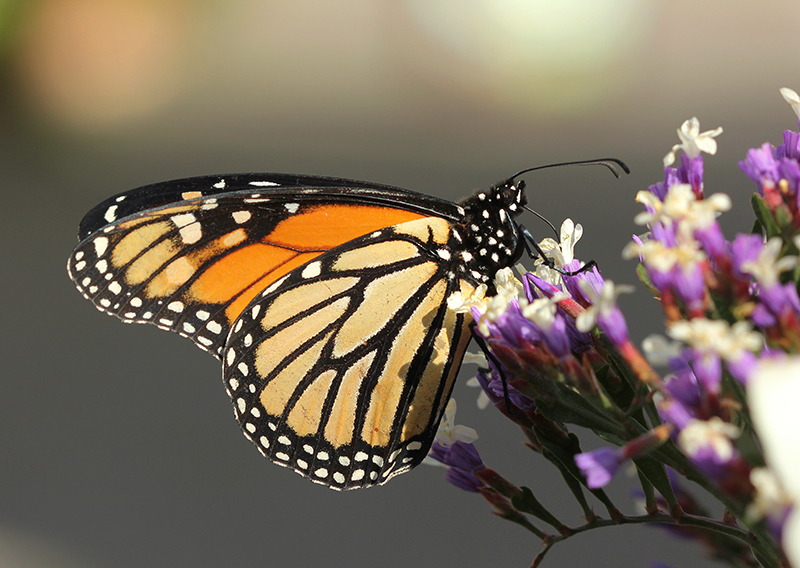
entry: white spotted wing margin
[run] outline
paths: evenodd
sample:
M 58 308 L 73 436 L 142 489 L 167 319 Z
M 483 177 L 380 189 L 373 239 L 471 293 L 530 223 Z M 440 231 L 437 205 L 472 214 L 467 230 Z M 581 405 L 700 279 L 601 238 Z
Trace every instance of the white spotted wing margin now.
M 451 226 L 446 220 L 431 217 L 396 225 L 336 247 L 278 281 L 253 300 L 232 327 L 223 355 L 223 377 L 242 431 L 268 459 L 332 489 L 351 489 L 381 484 L 421 463 L 429 450 L 470 337 L 466 316 L 447 309 L 447 297 L 456 290 L 469 294 L 476 285 L 457 276 L 458 261 L 448 253 L 452 242 Z

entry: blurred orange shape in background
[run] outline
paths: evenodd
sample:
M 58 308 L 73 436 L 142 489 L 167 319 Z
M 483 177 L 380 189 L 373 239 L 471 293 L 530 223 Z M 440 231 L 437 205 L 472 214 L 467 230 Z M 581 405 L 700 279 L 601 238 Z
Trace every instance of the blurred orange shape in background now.
M 179 93 L 183 75 L 181 65 L 184 58 L 188 11 L 182 1 L 156 0 L 46 0 L 30 6 L 22 21 L 17 66 L 30 103 L 61 122 L 84 129 L 106 129 L 138 118 L 169 102 Z

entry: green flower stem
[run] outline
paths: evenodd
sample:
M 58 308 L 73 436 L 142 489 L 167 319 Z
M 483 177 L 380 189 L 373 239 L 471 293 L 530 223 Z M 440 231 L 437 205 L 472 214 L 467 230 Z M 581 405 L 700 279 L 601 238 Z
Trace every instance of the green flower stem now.
M 652 515 L 632 516 L 624 516 L 616 520 L 605 519 L 599 520 L 571 529 L 569 534 L 550 535 L 544 542 L 544 548 L 537 556 L 533 562 L 532 567 L 538 566 L 546 554 L 554 545 L 580 533 L 599 528 L 629 524 L 640 524 L 657 523 L 678 526 L 691 526 L 728 536 L 742 542 L 756 550 L 756 554 L 764 568 L 781 568 L 780 556 L 769 550 L 757 545 L 749 531 L 725 523 L 703 517 L 684 514 L 679 521 L 664 513 L 657 513 Z
M 745 506 L 724 493 L 704 475 L 696 469 L 674 444 L 668 442 L 653 452 L 651 456 L 656 457 L 690 481 L 696 483 L 717 499 L 721 503 L 738 519 L 747 527 L 754 537 L 747 541 L 754 551 L 758 551 L 759 560 L 763 566 L 781 566 L 782 558 L 779 545 L 761 522 L 751 523 L 746 522 Z M 769 565 L 763 562 L 770 561 Z

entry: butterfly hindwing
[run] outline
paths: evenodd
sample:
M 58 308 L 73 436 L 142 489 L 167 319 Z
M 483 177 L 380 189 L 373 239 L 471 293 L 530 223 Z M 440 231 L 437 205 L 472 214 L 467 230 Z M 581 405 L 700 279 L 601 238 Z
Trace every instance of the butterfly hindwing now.
M 457 277 L 448 252 L 451 225 L 445 219 L 429 217 L 382 229 L 333 249 L 272 284 L 250 303 L 233 326 L 223 357 L 223 372 L 236 416 L 245 434 L 266 457 L 315 481 L 339 490 L 378 484 L 417 465 L 427 454 L 470 336 L 466 318 L 448 309 L 445 300 L 456 289 L 468 294 L 475 287 Z
M 67 268 L 78 289 L 101 310 L 129 322 L 151 323 L 191 339 L 203 349 L 219 357 L 231 324 L 250 301 L 272 282 L 328 250 L 361 235 L 397 223 L 420 218 L 439 202 L 411 202 L 405 208 L 386 206 L 392 194 L 368 188 L 290 188 L 266 187 L 256 192 L 230 192 L 205 196 L 196 188 L 214 180 L 218 176 L 148 186 L 122 196 L 129 207 L 145 209 L 90 231 L 104 204 L 89 213 L 80 230 L 88 234 L 73 252 Z M 167 184 L 171 195 L 181 200 L 154 208 L 146 207 L 167 198 Z

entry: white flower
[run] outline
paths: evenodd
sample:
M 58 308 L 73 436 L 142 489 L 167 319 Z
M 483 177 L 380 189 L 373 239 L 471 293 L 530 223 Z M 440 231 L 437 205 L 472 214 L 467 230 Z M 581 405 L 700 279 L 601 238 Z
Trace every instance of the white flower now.
M 731 210 L 731 198 L 726 194 L 718 193 L 699 200 L 689 184 L 675 184 L 670 187 L 663 202 L 654 194 L 649 191 L 639 191 L 635 200 L 652 208 L 654 212 L 646 211 L 638 214 L 634 219 L 635 223 L 642 225 L 651 225 L 657 222 L 663 223 L 667 226 L 678 225 L 678 233 L 684 238 L 692 238 L 695 230 L 708 228 L 714 222 L 721 212 Z
M 675 152 L 681 148 L 689 158 L 695 158 L 703 152 L 713 155 L 717 152 L 717 144 L 714 138 L 723 132 L 721 127 L 701 133 L 699 131 L 699 121 L 695 116 L 693 118 L 685 121 L 677 132 L 681 143 L 674 146 L 670 152 L 666 155 L 663 161 L 665 167 L 674 163 L 675 159 Z
M 565 219 L 560 228 L 560 248 L 563 258 L 563 263 L 567 264 L 574 260 L 574 250 L 575 246 L 582 236 L 583 232 L 582 225 L 576 224 L 569 218 Z
M 475 430 L 466 426 L 455 424 L 455 417 L 457 406 L 455 399 L 451 398 L 448 403 L 436 434 L 436 441 L 445 446 L 449 446 L 458 441 L 467 443 L 471 443 L 479 438 Z
M 472 307 L 477 307 L 484 311 L 488 300 L 485 295 L 488 288 L 486 284 L 481 284 L 466 297 L 461 291 L 454 291 L 447 299 L 447 304 L 449 309 L 457 313 L 470 313 Z
M 483 389 L 477 377 L 472 377 L 465 382 L 466 386 L 474 388 L 475 387 L 480 388 L 480 393 L 476 401 L 477 406 L 481 411 L 488 407 L 491 401 L 488 395 Z
M 571 219 L 567 218 L 563 222 L 560 228 L 560 243 L 551 238 L 546 238 L 539 242 L 539 247 L 546 255 L 552 259 L 556 267 L 562 268 L 567 264 L 574 260 L 574 249 L 577 243 L 581 238 L 583 233 L 583 229 L 582 225 L 574 223 Z M 552 269 L 545 263 L 544 259 L 537 259 L 535 270 L 536 275 L 552 285 L 557 286 L 561 283 L 561 274 Z
M 755 489 L 753 500 L 747 507 L 746 515 L 752 519 L 756 520 L 766 517 L 771 517 L 775 519 L 780 519 L 792 502 L 791 496 L 786 492 L 777 476 L 768 468 L 753 468 L 750 474 L 750 481 Z
M 486 357 L 484 353 L 478 353 L 466 352 L 462 360 L 462 364 L 475 364 L 483 368 L 488 368 L 488 362 Z
M 780 360 L 764 360 L 758 364 L 749 381 L 747 393 L 751 416 L 763 448 L 767 464 L 779 479 L 796 505 L 783 527 L 783 545 L 792 566 L 800 566 L 800 413 L 797 406 L 800 401 L 800 357 L 796 356 Z
M 505 296 L 508 300 L 517 299 L 520 295 L 523 289 L 522 283 L 515 277 L 511 268 L 505 267 L 496 272 L 494 280 L 494 284 L 498 295 Z
M 727 462 L 734 456 L 734 448 L 731 440 L 739 436 L 739 429 L 735 426 L 722 420 L 718 417 L 713 417 L 707 421 L 691 419 L 678 435 L 677 444 L 687 456 L 693 457 L 705 449 L 711 449 L 720 461 Z
M 666 337 L 658 334 L 651 334 L 642 341 L 642 346 L 645 357 L 650 364 L 656 366 L 664 366 L 668 364 L 671 359 L 681 354 L 682 350 L 682 344 L 676 341 L 668 341 Z
M 529 303 L 525 302 L 521 310 L 524 317 L 545 331 L 548 331 L 555 321 L 556 307 L 558 302 L 569 297 L 566 293 L 558 293 L 550 298 L 542 298 L 536 299 Z
M 469 387 L 477 387 L 481 389 L 477 399 L 477 407 L 482 410 L 489 406 L 490 401 L 489 397 L 482 388 L 476 376 L 466 381 L 466 385 Z M 480 367 L 485 368 L 489 367 L 486 356 L 482 353 L 476 353 L 466 352 L 461 364 L 476 364 Z
M 581 289 L 592 305 L 576 317 L 576 326 L 579 331 L 587 332 L 594 328 L 599 317 L 603 316 L 610 315 L 616 307 L 616 301 L 620 294 L 634 292 L 634 287 L 630 285 L 622 285 L 616 286 L 613 281 L 609 280 L 605 281 L 600 294 L 596 293 L 589 282 L 580 279 L 579 284 Z
M 783 97 L 791 106 L 794 111 L 800 120 L 800 97 L 794 90 L 787 88 L 781 88 L 780 92 Z
M 798 256 L 785 256 L 779 259 L 777 258 L 780 253 L 783 243 L 781 238 L 776 236 L 771 238 L 765 245 L 760 252 L 756 260 L 742 262 L 741 267 L 741 272 L 753 275 L 756 280 L 765 288 L 769 288 L 779 283 L 779 275 L 783 272 L 793 269 L 798 265 Z
M 661 241 L 647 240 L 642 243 L 631 241 L 623 250 L 623 258 L 632 258 L 638 256 L 642 257 L 642 262 L 648 267 L 663 273 L 669 272 L 676 265 L 680 266 L 684 273 L 688 272 L 705 260 L 706 256 L 694 239 L 680 239 L 675 246 L 669 247 L 665 246 Z
M 671 338 L 684 342 L 700 353 L 709 354 L 715 354 L 728 361 L 738 361 L 744 350 L 751 351 L 758 351 L 763 344 L 763 339 L 760 334 L 752 330 L 748 323 L 742 321 L 734 323 L 733 327 L 723 320 L 711 320 L 704 318 L 695 318 L 689 321 L 682 321 L 674 322 L 666 331 Z

